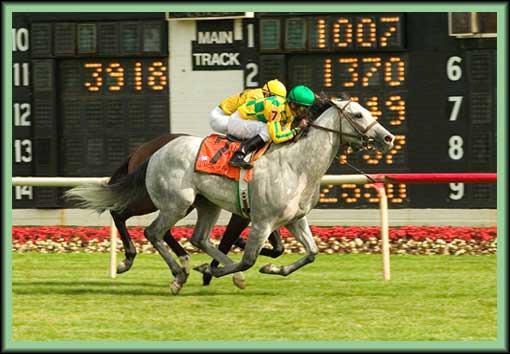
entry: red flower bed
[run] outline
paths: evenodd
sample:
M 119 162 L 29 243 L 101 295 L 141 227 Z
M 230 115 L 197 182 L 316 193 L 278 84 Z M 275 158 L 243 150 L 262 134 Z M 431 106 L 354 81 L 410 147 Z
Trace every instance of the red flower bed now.
M 430 254 L 495 254 L 496 248 L 497 231 L 496 227 L 462 227 L 440 226 L 404 226 L 390 228 L 389 236 L 393 253 Z M 12 232 L 13 251 L 74 252 L 84 251 L 89 252 L 109 250 L 110 227 L 42 227 L 13 227 Z M 380 252 L 380 227 L 350 227 L 346 226 L 326 227 L 311 226 L 311 230 L 321 252 L 332 253 L 367 253 Z M 145 238 L 142 227 L 130 227 L 129 232 L 138 250 L 142 252 L 153 252 L 152 247 Z M 197 252 L 189 242 L 194 227 L 173 227 L 172 233 L 188 251 Z M 287 252 L 303 252 L 302 246 L 294 240 L 286 228 L 281 228 L 281 233 Z M 213 229 L 212 236 L 213 240 L 219 240 L 225 231 L 225 227 L 219 226 Z M 241 235 L 246 238 L 250 229 L 246 229 Z
M 487 241 L 494 240 L 497 235 L 496 227 L 481 228 L 471 227 L 431 226 L 405 226 L 390 228 L 389 236 L 391 241 L 401 238 L 409 238 L 416 241 L 428 239 L 433 240 L 441 239 L 446 241 L 457 239 L 468 241 L 473 240 L 482 240 Z M 101 241 L 110 238 L 110 227 L 18 227 L 14 226 L 12 231 L 13 241 L 20 242 L 43 240 L 62 241 L 68 241 L 75 237 L 88 241 L 94 239 Z M 346 226 L 326 227 L 311 226 L 312 234 L 323 240 L 331 238 L 345 238 L 350 240 L 358 238 L 365 241 L 374 237 L 380 238 L 380 227 L 350 227 Z M 178 240 L 190 238 L 193 231 L 193 227 L 184 226 L 172 228 L 172 235 Z M 129 232 L 134 242 L 145 240 L 142 227 L 129 227 Z M 212 230 L 212 239 L 220 239 L 225 231 L 225 227 L 217 226 Z M 281 228 L 281 234 L 283 239 L 293 237 L 286 228 Z M 242 236 L 247 237 L 249 228 L 243 231 Z

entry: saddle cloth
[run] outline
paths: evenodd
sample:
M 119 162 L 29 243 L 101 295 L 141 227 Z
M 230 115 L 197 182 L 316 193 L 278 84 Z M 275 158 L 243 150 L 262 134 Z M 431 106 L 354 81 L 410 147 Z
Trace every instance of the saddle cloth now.
M 231 167 L 228 162 L 240 145 L 240 141 L 233 141 L 228 139 L 223 135 L 215 134 L 211 134 L 203 139 L 195 162 L 195 172 L 199 172 L 209 174 L 213 174 L 225 177 L 239 182 L 241 174 L 239 167 Z M 262 156 L 269 146 L 268 142 L 264 147 L 251 155 L 250 162 L 253 162 Z M 246 171 L 243 178 L 245 182 L 249 182 L 252 177 L 252 169 Z

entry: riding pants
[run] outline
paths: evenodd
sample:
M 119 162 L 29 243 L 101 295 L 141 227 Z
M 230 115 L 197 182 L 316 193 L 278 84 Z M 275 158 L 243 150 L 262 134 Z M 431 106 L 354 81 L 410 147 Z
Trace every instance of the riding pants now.
M 270 140 L 269 132 L 266 123 L 255 120 L 242 119 L 240 116 L 238 110 L 229 117 L 227 128 L 228 134 L 232 135 L 239 139 L 246 140 L 258 135 L 266 142 Z

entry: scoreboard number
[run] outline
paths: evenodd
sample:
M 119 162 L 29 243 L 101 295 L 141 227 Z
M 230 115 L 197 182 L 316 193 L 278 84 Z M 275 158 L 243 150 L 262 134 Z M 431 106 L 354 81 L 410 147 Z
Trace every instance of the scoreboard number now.
M 461 79 L 462 77 L 462 69 L 460 65 L 458 65 L 462 62 L 462 58 L 461 58 L 457 56 L 453 56 L 448 59 L 447 64 L 447 76 L 450 81 L 457 81 Z
M 144 62 L 138 61 L 132 62 L 124 61 L 100 62 L 85 62 L 82 67 L 85 71 L 83 87 L 89 92 L 97 92 L 102 91 L 103 86 L 110 92 L 117 92 L 125 90 L 124 85 L 136 92 L 143 90 L 143 84 L 147 86 L 153 91 L 161 91 L 165 89 L 167 85 L 167 68 L 162 60 L 154 60 L 150 62 Z
M 29 63 L 24 62 L 26 63 L 14 63 L 13 66 L 13 82 L 14 86 L 18 87 L 21 86 L 29 86 Z
M 456 121 L 459 113 L 463 98 L 463 96 L 449 96 L 448 99 L 449 102 L 453 102 L 454 103 L 450 114 L 449 121 Z
M 256 81 L 254 81 L 254 78 L 256 78 L 258 74 L 258 64 L 253 62 L 251 62 L 246 64 L 246 71 L 248 72 L 246 76 L 246 81 L 245 86 L 248 87 L 258 87 L 259 83 Z
M 27 28 L 13 28 L 12 31 L 12 46 L 13 44 L 12 51 L 14 52 L 18 51 L 22 52 L 30 50 L 29 49 L 29 32 Z
M 33 198 L 33 187 L 31 186 L 16 186 L 15 189 L 15 198 L 16 200 L 20 200 L 24 199 L 25 196 L 27 198 L 25 199 L 32 200 Z
M 29 103 L 14 103 L 13 106 L 14 112 L 13 116 L 14 120 L 14 125 L 17 126 L 31 126 L 31 122 L 29 118 L 31 114 L 31 104 Z
M 15 162 L 18 163 L 27 163 L 32 161 L 32 144 L 31 140 L 27 139 L 16 139 L 14 142 L 14 148 Z
M 450 137 L 449 142 L 449 151 L 448 149 L 449 157 L 453 160 L 461 160 L 464 154 L 463 145 L 463 140 L 461 136 L 457 135 L 454 135 Z
M 453 200 L 461 200 L 464 196 L 464 183 L 449 183 L 450 192 L 449 194 L 449 198 Z
M 334 185 L 328 185 L 321 188 L 320 195 L 320 203 L 329 204 L 339 204 L 346 206 L 359 206 L 365 204 L 371 205 L 378 204 L 380 200 L 379 197 L 378 192 L 374 189 L 372 184 L 359 185 L 346 183 L 339 186 L 339 190 L 336 190 Z M 407 200 L 407 188 L 406 184 L 396 184 L 390 183 L 385 185 L 388 201 L 394 205 L 401 205 Z

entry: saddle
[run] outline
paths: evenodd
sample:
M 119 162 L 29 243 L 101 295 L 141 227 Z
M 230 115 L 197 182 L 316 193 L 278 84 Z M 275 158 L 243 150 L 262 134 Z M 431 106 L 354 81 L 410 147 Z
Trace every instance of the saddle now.
M 233 167 L 229 165 L 229 161 L 235 151 L 239 149 L 241 142 L 231 136 L 226 136 L 218 134 L 211 134 L 203 139 L 195 161 L 195 172 L 218 175 L 236 181 L 240 181 L 242 175 L 245 182 L 251 181 L 253 169 L 241 171 L 240 167 Z M 268 142 L 264 147 L 253 153 L 249 157 L 252 163 L 261 157 L 265 152 L 270 144 Z

